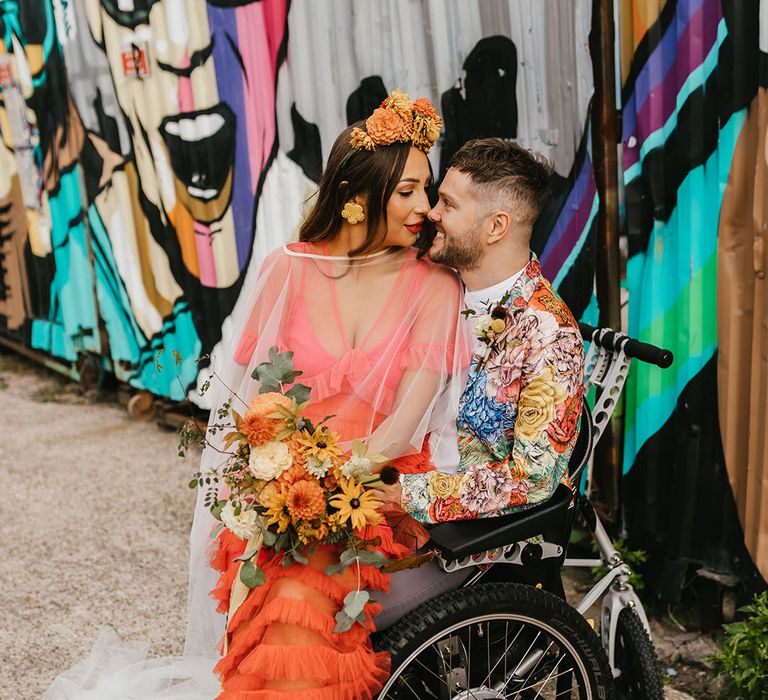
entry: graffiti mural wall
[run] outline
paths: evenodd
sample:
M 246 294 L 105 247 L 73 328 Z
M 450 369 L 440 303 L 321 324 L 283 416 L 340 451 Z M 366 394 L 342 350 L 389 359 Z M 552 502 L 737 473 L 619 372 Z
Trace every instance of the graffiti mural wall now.
M 766 87 L 768 83 L 768 3 L 731 0 L 627 0 L 622 4 L 623 158 L 628 243 L 629 334 L 674 351 L 675 364 L 668 370 L 637 364 L 628 383 L 625 434 L 625 501 L 628 530 L 646 547 L 666 553 L 666 573 L 679 580 L 691 559 L 713 570 L 750 574 L 750 557 L 768 577 L 768 514 L 759 504 L 766 503 L 765 476 L 768 472 L 765 400 L 768 378 L 765 371 L 765 237 L 768 226 L 766 203 Z
M 592 174 L 587 116 L 592 92 L 592 69 L 587 49 L 591 2 L 560 0 L 539 4 L 500 1 L 353 0 L 4 0 L 0 10 L 0 334 L 77 369 L 86 357 L 132 386 L 178 400 L 199 379 L 196 358 L 216 350 L 244 286 L 251 283 L 266 252 L 293 237 L 336 134 L 349 123 L 368 114 L 389 90 L 398 87 L 441 104 L 447 129 L 432 161 L 436 174 L 443 171 L 450 156 L 466 139 L 481 135 L 505 135 L 546 153 L 556 165 L 553 197 L 536 230 L 535 243 L 545 269 L 580 315 L 593 319 L 594 225 L 597 200 Z M 184 362 L 156 361 L 162 349 L 178 351 Z

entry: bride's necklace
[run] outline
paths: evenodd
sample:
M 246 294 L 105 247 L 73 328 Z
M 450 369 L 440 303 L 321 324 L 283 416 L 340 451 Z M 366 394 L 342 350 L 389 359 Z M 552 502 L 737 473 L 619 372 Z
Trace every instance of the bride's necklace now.
M 387 248 L 373 253 L 361 255 L 353 257 L 301 252 L 291 250 L 287 244 L 283 244 L 283 250 L 288 256 L 310 259 L 319 273 L 328 279 L 335 280 L 341 279 L 354 269 L 380 263 L 384 261 L 389 257 L 395 257 L 400 251 L 400 249 Z M 337 263 L 346 263 L 346 268 L 339 275 L 329 274 L 322 270 L 319 261 L 332 264 Z

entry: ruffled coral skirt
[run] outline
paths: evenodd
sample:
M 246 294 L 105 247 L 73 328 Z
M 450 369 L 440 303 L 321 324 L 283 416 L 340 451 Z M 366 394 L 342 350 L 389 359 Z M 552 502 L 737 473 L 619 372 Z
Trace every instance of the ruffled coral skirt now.
M 227 624 L 227 652 L 215 668 L 222 681 L 222 691 L 216 700 L 277 700 L 291 697 L 303 700 L 367 700 L 377 695 L 389 673 L 389 656 L 373 650 L 369 634 L 376 629 L 372 619 L 381 609 L 379 604 L 370 601 L 365 607 L 366 625 L 355 624 L 346 632 L 334 633 L 335 615 L 341 608 L 344 597 L 358 586 L 357 566 L 351 566 L 342 573 L 329 576 L 325 573 L 326 567 L 338 561 L 338 555 L 331 546 L 320 550 L 312 556 L 308 565 L 293 564 L 284 568 L 281 555 L 264 554 L 259 563 L 265 574 L 265 584 L 251 590 Z M 233 561 L 244 552 L 245 544 L 225 529 L 220 535 L 218 553 L 211 564 L 222 572 L 213 596 L 219 601 L 219 611 L 227 612 L 232 584 L 238 572 L 239 562 Z M 389 576 L 370 566 L 360 566 L 360 587 L 371 590 L 389 590 Z M 376 528 L 378 534 L 385 528 Z
M 351 590 L 389 591 L 391 576 L 369 566 L 351 566 L 341 573 L 328 576 L 325 572 L 329 565 L 338 563 L 338 548 L 327 546 L 318 549 L 306 565 L 294 563 L 286 567 L 282 557 L 262 550 L 258 562 L 265 575 L 265 583 L 251 590 L 228 622 L 225 653 L 215 669 L 221 679 L 222 691 L 215 700 L 369 700 L 377 695 L 390 673 L 389 654 L 374 652 L 369 636 L 376 629 L 372 618 L 381 611 L 381 605 L 371 601 L 365 605 L 365 625 L 355 624 L 346 632 L 334 633 L 335 615 L 341 608 L 345 597 Z M 367 528 L 360 535 L 365 540 L 380 539 L 379 549 L 391 559 L 407 556 L 428 539 L 426 532 L 417 522 L 397 509 L 386 514 L 389 523 Z M 221 574 L 212 595 L 219 603 L 219 613 L 229 611 L 232 586 L 239 572 L 239 562 L 234 560 L 245 552 L 246 543 L 225 529 L 219 535 L 217 552 L 211 563 Z M 426 439 L 422 452 L 396 461 L 396 465 L 403 474 L 433 469 Z

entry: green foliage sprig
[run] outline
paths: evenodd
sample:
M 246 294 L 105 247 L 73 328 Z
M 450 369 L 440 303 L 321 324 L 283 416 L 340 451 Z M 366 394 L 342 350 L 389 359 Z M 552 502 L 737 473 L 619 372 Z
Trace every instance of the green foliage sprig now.
M 725 633 L 718 652 L 707 659 L 713 666 L 714 672 L 725 674 L 744 700 L 762 700 L 768 696 L 768 592 L 764 590 L 761 594 L 754 596 L 752 603 L 738 610 L 747 616 L 742 620 L 722 626 Z

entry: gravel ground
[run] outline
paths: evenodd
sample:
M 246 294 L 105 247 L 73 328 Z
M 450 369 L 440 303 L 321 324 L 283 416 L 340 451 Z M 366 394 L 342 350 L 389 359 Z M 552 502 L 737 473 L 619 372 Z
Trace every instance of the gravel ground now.
M 195 469 L 192 458 L 186 463 L 176 456 L 176 434 L 129 418 L 124 408 L 115 403 L 96 403 L 77 393 L 77 386 L 0 350 L 0 424 L 2 428 L 0 511 L 0 569 L 4 595 L 0 611 L 0 696 L 5 700 L 38 700 L 56 675 L 86 657 L 101 627 L 109 626 L 123 638 L 147 640 L 155 656 L 182 652 L 186 616 L 187 540 L 194 504 L 194 493 L 185 486 Z

